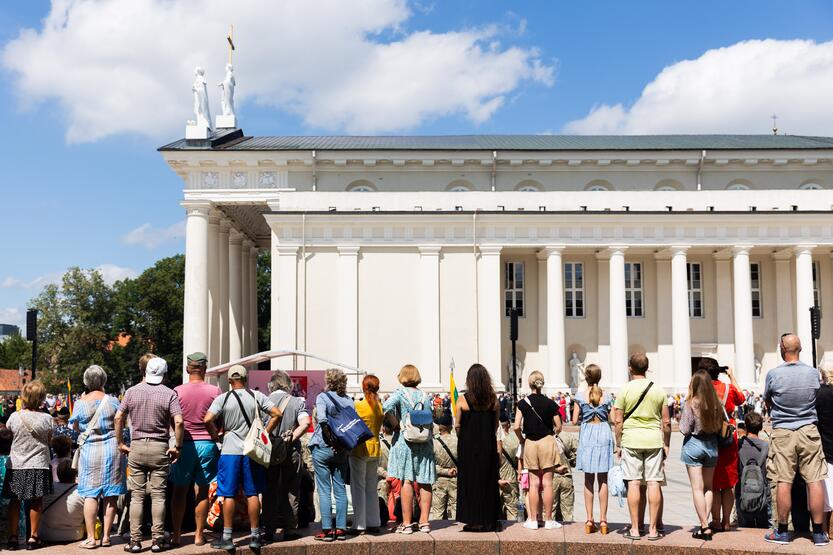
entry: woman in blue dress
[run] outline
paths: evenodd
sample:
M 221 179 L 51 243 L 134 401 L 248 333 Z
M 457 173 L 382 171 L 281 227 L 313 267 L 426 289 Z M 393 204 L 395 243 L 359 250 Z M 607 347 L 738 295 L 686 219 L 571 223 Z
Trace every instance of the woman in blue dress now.
M 585 524 L 585 534 L 596 532 L 593 514 L 594 486 L 598 480 L 600 515 L 599 531 L 603 534 L 608 534 L 607 514 L 608 498 L 607 473 L 613 465 L 613 454 L 614 442 L 609 420 L 612 403 L 610 398 L 605 396 L 599 384 L 601 377 L 601 370 L 599 366 L 592 364 L 585 369 L 585 379 L 588 389 L 580 391 L 576 394 L 572 420 L 573 425 L 580 423 L 580 429 L 576 469 L 585 473 L 584 492 L 586 511 L 588 518 Z
M 418 491 L 418 500 L 420 511 L 419 532 L 430 532 L 429 518 L 432 501 L 432 485 L 436 480 L 436 471 L 432 433 L 429 433 L 425 442 L 410 442 L 406 440 L 399 426 L 404 416 L 416 408 L 430 408 L 430 401 L 427 394 L 417 388 L 421 381 L 418 369 L 412 365 L 406 365 L 400 370 L 398 378 L 402 388 L 395 390 L 383 405 L 384 416 L 395 424 L 388 461 L 388 477 L 401 480 L 401 501 L 403 521 L 397 532 L 405 534 L 413 534 L 413 502 L 415 491 Z
M 118 400 L 103 391 L 108 377 L 100 366 L 94 365 L 86 369 L 83 376 L 83 382 L 88 392 L 75 403 L 74 410 L 69 422 L 80 433 L 79 444 L 84 439 L 80 447 L 80 457 L 78 465 L 78 495 L 84 499 L 84 513 L 88 539 L 80 544 L 82 548 L 91 549 L 96 546 L 94 532 L 100 497 L 104 504 L 104 523 L 101 546 L 110 546 L 109 534 L 116 514 L 116 501 L 118 496 L 126 493 L 124 458 L 118 450 L 118 443 L 115 436 L 114 417 L 119 405 Z M 98 411 L 96 422 L 91 422 Z

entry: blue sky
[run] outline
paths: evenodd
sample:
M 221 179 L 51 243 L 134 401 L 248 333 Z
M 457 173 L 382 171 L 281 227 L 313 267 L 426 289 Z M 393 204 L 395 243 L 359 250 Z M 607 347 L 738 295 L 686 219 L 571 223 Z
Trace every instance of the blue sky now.
M 224 30 L 230 21 L 236 24 L 239 122 L 247 134 L 403 133 L 416 134 L 514 133 L 769 132 L 769 113 L 778 112 L 781 127 L 792 133 L 833 134 L 833 35 L 833 3 L 822 1 L 529 1 L 525 2 L 362 0 L 344 14 L 325 1 L 206 2 L 200 19 L 188 14 L 192 2 L 116 3 L 110 0 L 63 0 L 61 13 L 45 0 L 0 3 L 0 121 L 4 171 L 0 184 L 4 239 L 0 247 L 0 322 L 21 323 L 27 301 L 70 266 L 100 267 L 110 279 L 138 273 L 158 259 L 182 251 L 181 180 L 165 166 L 155 148 L 179 137 L 190 114 L 190 70 L 197 62 L 207 66 L 209 80 L 221 78 Z M 409 95 L 400 76 L 420 82 L 419 95 Z M 380 119 L 366 106 L 385 99 Z M 449 80 L 473 67 L 475 79 Z M 261 27 L 263 21 L 275 21 L 276 31 Z M 428 57 L 442 62 L 421 64 Z

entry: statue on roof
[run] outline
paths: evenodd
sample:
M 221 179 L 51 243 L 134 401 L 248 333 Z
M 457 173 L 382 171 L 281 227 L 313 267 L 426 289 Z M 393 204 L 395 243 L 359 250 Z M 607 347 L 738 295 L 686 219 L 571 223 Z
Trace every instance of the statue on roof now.
M 225 76 L 222 82 L 217 85 L 221 88 L 221 108 L 223 116 L 235 116 L 234 97 L 234 92 L 236 84 L 235 78 L 233 72 L 233 67 L 230 63 L 225 66 L 226 71 Z
M 206 127 L 210 129 L 212 127 L 210 111 L 207 90 L 207 86 L 204 68 L 197 66 L 194 71 L 195 77 L 194 83 L 192 89 L 194 96 L 194 109 L 197 125 Z

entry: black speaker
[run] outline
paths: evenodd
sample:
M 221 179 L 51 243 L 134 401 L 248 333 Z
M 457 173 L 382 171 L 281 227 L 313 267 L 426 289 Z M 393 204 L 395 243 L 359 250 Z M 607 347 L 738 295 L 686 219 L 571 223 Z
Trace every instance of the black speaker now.
M 37 337 L 37 309 L 28 309 L 27 312 L 27 318 L 26 339 L 29 341 L 35 341 Z
M 515 341 L 518 339 L 518 312 L 517 308 L 511 308 L 510 311 L 510 340 Z
M 811 321 L 812 337 L 817 340 L 820 339 L 820 332 L 821 318 L 820 309 L 818 306 L 814 306 L 809 308 Z

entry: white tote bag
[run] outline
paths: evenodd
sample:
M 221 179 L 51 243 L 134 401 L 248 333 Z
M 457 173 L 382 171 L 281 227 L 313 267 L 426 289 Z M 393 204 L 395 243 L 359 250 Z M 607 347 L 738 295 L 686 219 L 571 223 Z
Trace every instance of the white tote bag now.
M 252 396 L 255 403 L 255 417 L 251 422 L 246 414 L 242 402 L 236 392 L 232 389 L 231 393 L 235 396 L 239 404 L 244 418 L 249 426 L 249 430 L 243 442 L 243 454 L 247 456 L 255 462 L 265 467 L 269 467 L 271 459 L 272 444 L 263 424 L 260 414 L 259 404 L 254 394 L 250 391 L 247 392 Z

